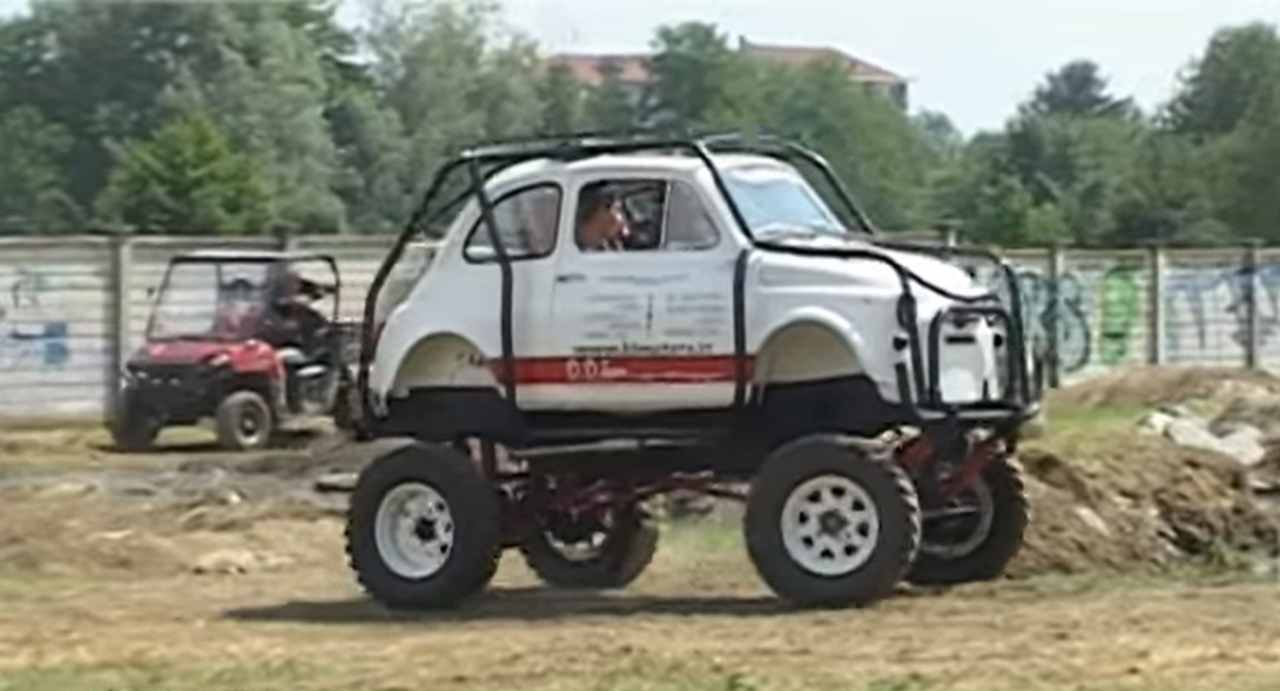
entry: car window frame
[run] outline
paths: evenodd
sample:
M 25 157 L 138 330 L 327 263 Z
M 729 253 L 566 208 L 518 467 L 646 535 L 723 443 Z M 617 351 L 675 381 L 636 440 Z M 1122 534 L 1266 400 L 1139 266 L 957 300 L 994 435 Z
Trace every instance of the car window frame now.
M 643 256 L 712 251 L 722 246 L 725 235 L 696 183 L 678 177 L 658 175 L 618 176 L 598 175 L 577 180 L 574 191 L 574 212 L 572 216 L 572 226 L 569 230 L 573 237 L 571 244 L 580 255 L 626 256 Z M 582 190 L 592 185 L 603 183 L 638 183 L 658 183 L 663 189 L 663 203 L 659 243 L 651 249 L 639 249 L 620 251 L 588 251 L 578 244 L 577 210 Z M 715 232 L 715 241 L 703 247 L 689 248 L 672 248 L 668 246 L 668 232 L 672 206 L 671 201 L 673 190 L 677 184 L 685 184 Z
M 508 255 L 508 261 L 513 262 L 530 261 L 547 258 L 555 254 L 563 226 L 564 216 L 565 189 L 559 182 L 546 180 L 533 183 L 514 188 L 503 193 L 491 201 L 491 206 L 495 209 L 505 201 L 524 193 L 543 188 L 553 189 L 557 193 L 556 220 L 551 244 L 546 252 L 516 256 Z M 475 265 L 494 264 L 500 262 L 496 249 L 492 257 L 480 258 L 472 256 L 468 250 L 475 235 L 486 222 L 482 212 L 473 223 L 461 246 L 461 254 L 466 263 Z

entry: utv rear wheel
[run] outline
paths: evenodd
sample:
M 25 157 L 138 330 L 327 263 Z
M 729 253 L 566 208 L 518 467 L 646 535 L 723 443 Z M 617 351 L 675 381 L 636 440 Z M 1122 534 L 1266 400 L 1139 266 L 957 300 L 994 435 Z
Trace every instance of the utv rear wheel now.
M 137 452 L 150 450 L 162 426 L 157 416 L 143 404 L 136 392 L 127 388 L 121 399 L 121 408 L 110 429 L 116 447 L 122 451 Z
M 225 398 L 219 406 L 216 415 L 217 432 L 219 444 L 225 449 L 235 451 L 257 450 L 267 447 L 274 433 L 275 421 L 274 414 L 269 404 L 258 392 L 243 390 L 233 393 Z
M 921 548 L 908 576 L 909 581 L 919 584 L 956 584 L 997 578 L 1020 549 L 1030 515 L 1021 466 L 1013 457 L 994 459 L 970 488 L 963 491 L 948 505 L 926 512 Z
M 779 596 L 803 606 L 865 605 L 889 595 L 911 564 L 920 538 L 920 513 L 914 487 L 885 450 L 836 437 L 812 436 L 789 443 L 771 454 L 752 484 L 744 523 L 748 551 L 760 575 Z
M 608 514 L 604 520 L 588 524 L 563 524 L 536 531 L 522 542 L 521 551 L 527 564 L 546 583 L 555 587 L 570 589 L 611 589 L 624 588 L 637 578 L 654 558 L 658 539 L 658 529 L 633 508 Z
M 499 502 L 494 492 L 470 458 L 443 446 L 412 444 L 377 459 L 361 473 L 351 497 L 346 530 L 348 560 L 362 586 L 373 598 L 392 608 L 443 608 L 455 606 L 484 587 L 496 572 L 500 548 Z

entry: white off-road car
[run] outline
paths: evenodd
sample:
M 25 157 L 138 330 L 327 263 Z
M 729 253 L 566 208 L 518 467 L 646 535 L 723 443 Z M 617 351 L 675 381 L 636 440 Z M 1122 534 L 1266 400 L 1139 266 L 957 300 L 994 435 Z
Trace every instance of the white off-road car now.
M 769 139 L 570 138 L 479 147 L 440 169 L 422 205 L 377 274 L 367 302 L 358 392 L 366 436 L 413 438 L 365 468 L 352 495 L 347 534 L 350 562 L 368 593 L 392 607 L 451 606 L 486 585 L 504 548 L 519 547 L 534 570 L 552 586 L 618 588 L 633 580 L 652 558 L 658 537 L 643 502 L 673 490 L 745 499 L 745 544 L 763 579 L 782 597 L 804 605 L 864 604 L 887 595 L 901 579 L 937 583 L 996 577 L 1018 549 L 1028 517 L 1021 477 L 1013 457 L 1020 427 L 1038 408 L 1036 365 L 1024 340 L 1018 292 L 1011 270 L 992 255 L 950 247 L 894 245 L 877 234 L 823 159 L 797 145 Z M 393 297 L 388 287 L 407 249 L 432 221 L 453 215 L 430 263 Z M 990 262 L 997 289 L 975 279 L 975 261 Z M 838 214 L 805 178 L 806 171 L 840 205 Z

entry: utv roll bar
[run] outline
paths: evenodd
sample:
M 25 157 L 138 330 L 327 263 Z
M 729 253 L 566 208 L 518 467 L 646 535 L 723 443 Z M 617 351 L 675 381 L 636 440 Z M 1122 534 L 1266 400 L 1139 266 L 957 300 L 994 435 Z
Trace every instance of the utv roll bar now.
M 696 157 L 705 166 L 740 230 L 756 248 L 792 254 L 866 259 L 887 264 L 897 273 L 902 289 L 897 318 L 907 335 L 914 381 L 910 382 L 902 364 L 896 369 L 902 405 L 912 405 L 922 419 L 965 414 L 1026 416 L 1033 403 L 1022 322 L 1022 295 L 1012 266 L 986 249 L 886 241 L 824 157 L 798 144 L 777 137 L 725 133 L 691 137 L 658 136 L 651 133 L 609 133 L 581 132 L 563 136 L 510 140 L 467 149 L 439 168 L 415 210 L 374 277 L 365 301 L 357 385 L 366 423 L 370 422 L 369 373 L 373 352 L 377 303 L 382 289 L 409 242 L 428 223 L 474 195 L 502 274 L 501 310 L 502 380 L 508 402 L 517 401 L 511 315 L 513 282 L 509 256 L 498 232 L 485 185 L 494 175 L 516 164 L 535 159 L 570 161 L 599 155 L 673 151 Z M 887 253 L 861 248 L 812 248 L 756 240 L 713 158 L 716 153 L 745 153 L 767 156 L 817 171 L 874 248 L 984 259 L 994 264 L 1003 276 L 1010 295 L 1010 311 L 1003 311 L 995 294 L 962 295 L 946 290 L 912 271 Z M 1005 401 L 952 407 L 941 400 L 937 358 L 941 324 L 946 317 L 959 317 L 979 314 L 1006 322 L 1008 333 L 1008 391 Z M 734 288 L 735 408 L 746 404 L 744 288 L 747 251 L 736 262 Z M 930 362 L 927 371 L 921 346 L 913 284 L 962 304 L 940 312 L 930 326 Z M 432 204 L 453 174 L 465 168 L 468 188 L 433 213 Z M 911 395 L 912 383 L 921 401 Z

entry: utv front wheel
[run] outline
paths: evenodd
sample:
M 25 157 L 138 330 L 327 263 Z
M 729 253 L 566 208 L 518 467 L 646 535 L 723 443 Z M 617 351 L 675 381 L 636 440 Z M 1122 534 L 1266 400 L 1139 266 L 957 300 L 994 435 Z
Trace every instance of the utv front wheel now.
M 752 484 L 744 522 L 748 551 L 760 575 L 778 595 L 801 606 L 865 605 L 889 595 L 911 564 L 920 537 L 920 514 L 914 486 L 886 452 L 836 437 L 812 436 L 789 443 L 771 454 Z
M 450 448 L 413 443 L 378 459 L 362 471 L 351 497 L 346 532 L 348 558 L 359 582 L 373 598 L 392 608 L 442 608 L 455 606 L 484 587 L 495 573 L 500 550 L 499 506 L 496 495 L 470 459 Z
M 161 428 L 161 422 L 153 412 L 143 404 L 136 392 L 131 389 L 126 389 L 121 398 L 121 408 L 110 429 L 116 447 L 122 451 L 137 452 L 150 450 Z
M 219 444 L 225 449 L 233 451 L 245 451 L 265 448 L 270 442 L 274 432 L 275 418 L 271 407 L 261 395 L 255 391 L 244 390 L 233 393 L 225 398 L 219 406 L 216 415 L 216 423 Z
M 635 508 L 609 512 L 600 521 L 554 522 L 545 529 L 533 532 L 520 546 L 527 565 L 546 583 L 555 587 L 570 589 L 609 589 L 624 588 L 637 578 L 654 558 L 658 539 L 657 527 L 643 518 Z
M 926 511 L 921 549 L 907 579 L 921 585 L 953 584 L 993 579 L 1001 575 L 1008 564 L 1020 549 L 1029 519 L 1029 507 L 1021 466 L 1013 457 L 994 459 L 973 483 L 945 506 Z

